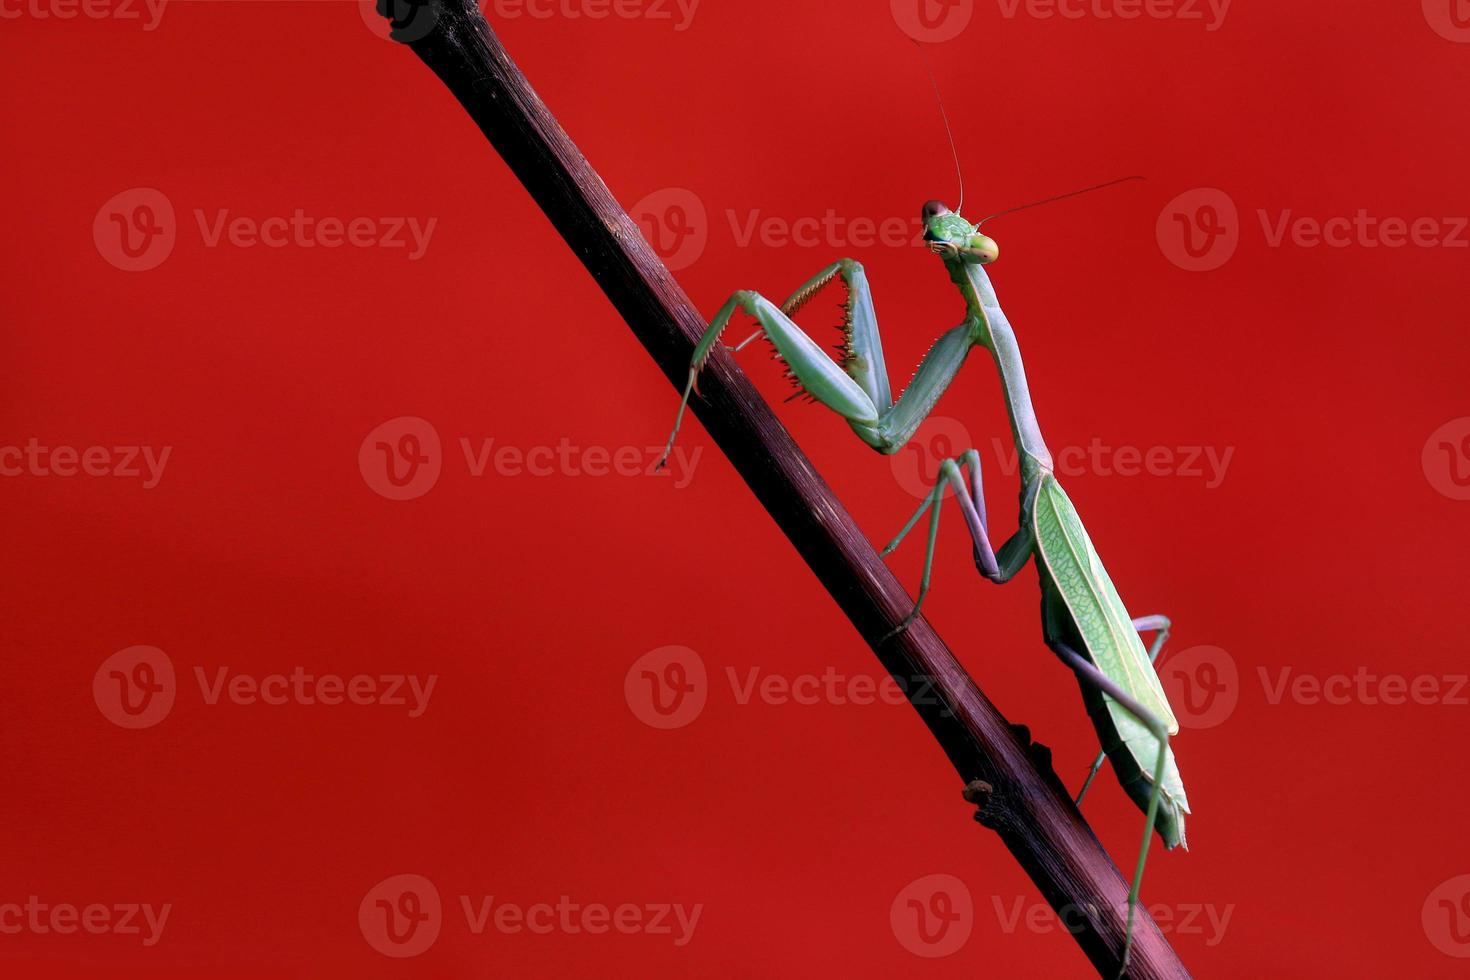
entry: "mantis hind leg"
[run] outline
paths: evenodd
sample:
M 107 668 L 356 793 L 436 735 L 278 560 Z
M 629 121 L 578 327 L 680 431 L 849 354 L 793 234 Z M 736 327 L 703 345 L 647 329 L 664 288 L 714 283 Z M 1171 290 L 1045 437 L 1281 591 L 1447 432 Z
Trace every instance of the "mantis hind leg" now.
M 1126 975 L 1133 937 L 1133 925 L 1148 853 L 1158 812 L 1169 751 L 1169 733 L 1166 725 L 1087 659 L 1061 642 L 1050 642 L 1051 648 L 1064 663 L 1073 670 L 1083 684 L 1089 685 L 1106 694 L 1123 707 L 1150 731 L 1159 744 L 1142 841 L 1129 893 L 1124 947 L 1121 955 L 1118 979 Z
M 1027 530 L 1019 530 L 996 551 L 989 540 L 979 453 L 972 448 L 959 457 L 969 474 L 968 485 L 960 463 L 949 458 L 941 463 L 939 478 L 934 487 L 906 524 L 881 552 L 884 557 L 896 549 L 926 511 L 931 515 L 920 589 L 913 610 L 884 640 L 906 629 L 917 616 L 929 589 L 937 540 L 939 515 L 947 486 L 953 489 L 972 539 L 975 564 L 982 576 L 997 584 L 1004 584 L 1022 568 L 1032 552 L 1033 541 Z
M 1148 649 L 1150 663 L 1155 663 L 1167 641 L 1172 625 L 1168 617 L 1161 615 L 1150 615 L 1132 619 L 1132 625 L 1140 634 L 1152 631 L 1156 634 Z M 1105 760 L 1106 754 L 1100 751 L 1094 760 L 1076 797 L 1075 802 L 1079 807 Z

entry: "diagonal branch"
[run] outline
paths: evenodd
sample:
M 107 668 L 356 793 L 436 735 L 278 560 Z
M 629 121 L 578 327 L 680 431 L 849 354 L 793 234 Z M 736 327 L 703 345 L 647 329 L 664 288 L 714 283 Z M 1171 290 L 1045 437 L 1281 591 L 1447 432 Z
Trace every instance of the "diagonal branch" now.
M 966 798 L 981 805 L 975 819 L 995 831 L 1053 908 L 1063 915 L 1083 951 L 1105 977 L 1118 973 L 1128 888 L 1051 768 L 1049 750 L 1031 743 L 1024 728 L 1008 725 L 923 618 L 886 644 L 878 642 L 911 611 L 913 603 L 771 411 L 730 358 L 717 351 L 701 376 L 701 397 L 692 402 L 697 417 L 890 673 L 909 693 L 913 705 L 967 786 Z M 686 377 L 691 350 L 707 325 L 604 184 L 530 87 L 471 0 L 435 0 L 431 6 L 409 6 L 406 0 L 380 0 L 397 7 L 396 38 L 405 41 L 452 92 L 553 223 L 671 382 L 680 389 Z M 1135 978 L 1185 978 L 1189 975 L 1148 914 L 1140 909 L 1129 973 Z

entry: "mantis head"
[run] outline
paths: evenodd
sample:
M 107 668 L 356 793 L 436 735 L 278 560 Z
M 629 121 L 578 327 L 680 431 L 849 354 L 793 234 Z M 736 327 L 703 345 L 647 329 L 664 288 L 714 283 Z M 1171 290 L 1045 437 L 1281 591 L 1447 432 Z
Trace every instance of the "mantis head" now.
M 957 252 L 946 249 L 934 248 L 947 257 L 955 255 L 962 256 L 966 261 L 987 264 L 998 259 L 998 245 L 994 240 L 978 231 L 978 226 L 971 224 L 939 200 L 930 200 L 924 204 L 921 214 L 925 230 L 924 239 L 929 242 L 953 246 Z

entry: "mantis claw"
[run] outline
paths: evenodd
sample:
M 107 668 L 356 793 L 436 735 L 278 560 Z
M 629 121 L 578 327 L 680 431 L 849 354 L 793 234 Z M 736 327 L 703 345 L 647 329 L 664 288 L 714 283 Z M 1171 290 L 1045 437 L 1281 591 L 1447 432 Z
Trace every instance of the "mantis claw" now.
M 880 646 L 895 637 L 905 632 L 917 617 L 919 612 L 917 606 L 914 611 L 907 616 L 894 628 L 880 638 L 878 642 Z

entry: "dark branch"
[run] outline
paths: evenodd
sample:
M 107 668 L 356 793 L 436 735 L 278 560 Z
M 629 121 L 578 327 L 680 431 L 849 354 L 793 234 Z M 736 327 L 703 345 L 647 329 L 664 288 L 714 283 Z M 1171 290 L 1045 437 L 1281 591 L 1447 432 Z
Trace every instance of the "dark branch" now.
M 1053 908 L 1065 914 L 1080 947 L 1104 976 L 1115 976 L 1123 941 L 1127 886 L 1050 768 L 1049 753 L 997 712 L 923 618 L 889 642 L 879 643 L 912 608 L 912 602 L 771 411 L 730 358 L 717 351 L 700 378 L 702 397 L 693 400 L 694 413 L 893 677 L 900 682 L 959 775 L 967 797 L 981 806 L 975 818 L 995 831 Z M 686 378 L 691 350 L 707 325 L 595 172 L 513 64 L 471 0 L 409 8 L 402 0 L 383 0 L 398 5 L 395 37 L 405 41 L 454 94 L 577 255 L 676 389 Z M 1136 978 L 1181 978 L 1189 975 L 1148 914 L 1140 910 L 1130 972 Z

